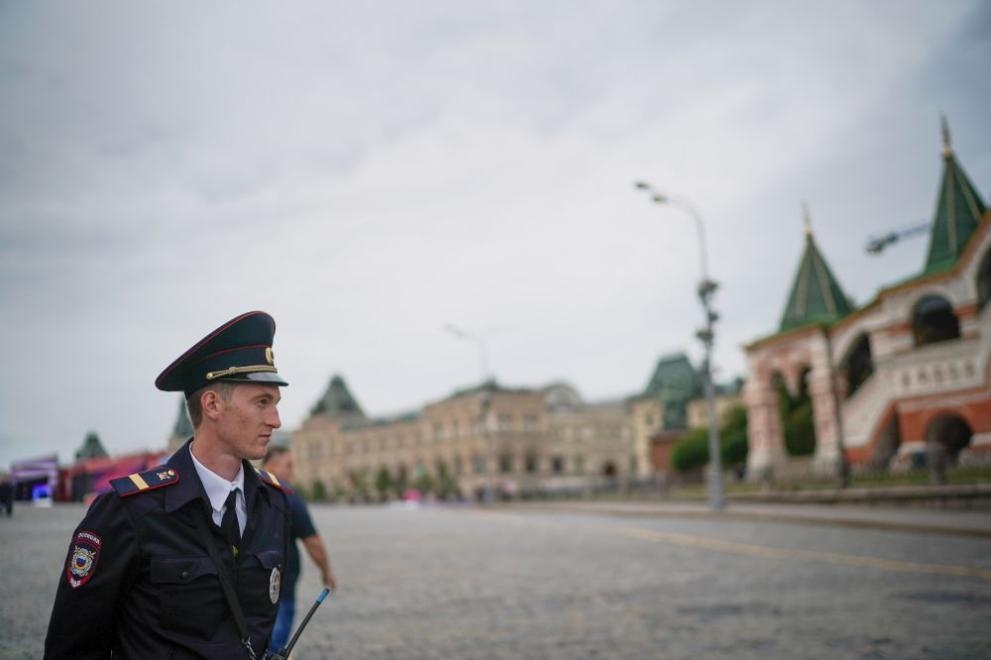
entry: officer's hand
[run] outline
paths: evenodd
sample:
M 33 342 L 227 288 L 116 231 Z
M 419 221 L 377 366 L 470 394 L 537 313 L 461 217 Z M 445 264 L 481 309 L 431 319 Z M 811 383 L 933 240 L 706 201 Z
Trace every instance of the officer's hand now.
M 332 591 L 336 590 L 336 582 L 333 575 L 331 571 L 327 571 L 322 574 L 323 583 Z

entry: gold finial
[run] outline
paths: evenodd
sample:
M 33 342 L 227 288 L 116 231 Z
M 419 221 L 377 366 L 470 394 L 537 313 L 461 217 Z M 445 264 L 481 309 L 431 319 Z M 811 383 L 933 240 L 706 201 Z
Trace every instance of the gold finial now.
M 943 146 L 943 156 L 947 158 L 953 155 L 953 152 L 951 144 L 951 139 L 947 119 L 944 113 L 941 117 L 941 127 Z
M 805 236 L 810 239 L 814 236 L 813 235 L 811 224 L 811 216 L 807 202 L 803 201 L 802 204 L 804 224 L 804 228 Z

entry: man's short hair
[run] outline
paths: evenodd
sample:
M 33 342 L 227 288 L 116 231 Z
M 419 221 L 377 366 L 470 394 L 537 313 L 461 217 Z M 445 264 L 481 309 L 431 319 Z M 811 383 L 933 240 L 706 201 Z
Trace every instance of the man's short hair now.
M 281 445 L 276 446 L 270 445 L 267 450 L 265 455 L 262 461 L 262 465 L 265 466 L 278 456 L 288 453 L 291 449 L 287 446 Z
M 187 398 L 186 402 L 187 412 L 194 429 L 198 428 L 202 422 L 203 416 L 201 401 L 202 394 L 208 390 L 214 390 L 225 403 L 230 403 L 234 390 L 238 385 L 238 383 L 225 381 L 218 381 L 202 388 L 194 392 Z

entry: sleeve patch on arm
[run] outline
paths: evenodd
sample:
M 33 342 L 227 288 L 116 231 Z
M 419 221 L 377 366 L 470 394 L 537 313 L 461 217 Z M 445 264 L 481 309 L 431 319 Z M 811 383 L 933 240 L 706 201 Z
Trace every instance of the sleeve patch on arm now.
M 69 585 L 74 589 L 82 586 L 88 582 L 95 572 L 98 563 L 102 541 L 98 535 L 88 531 L 80 531 L 74 536 L 72 544 L 73 548 L 66 567 L 66 575 Z

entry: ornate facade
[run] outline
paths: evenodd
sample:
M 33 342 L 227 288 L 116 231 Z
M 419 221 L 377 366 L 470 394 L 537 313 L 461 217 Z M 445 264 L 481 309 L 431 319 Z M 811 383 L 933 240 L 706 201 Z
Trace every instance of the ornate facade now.
M 556 384 L 540 389 L 508 389 L 491 382 L 458 392 L 411 413 L 385 418 L 367 418 L 341 378 L 334 376 L 324 396 L 301 427 L 292 434 L 291 444 L 296 457 L 296 481 L 309 489 L 318 484 L 329 493 L 365 491 L 385 472 L 390 481 L 412 485 L 425 476 L 455 484 L 454 493 L 467 497 L 479 497 L 487 487 L 503 495 L 589 487 L 605 481 L 625 478 L 636 464 L 624 402 L 586 404 L 569 385 Z
M 957 161 L 944 125 L 943 173 L 930 233 L 927 261 L 921 273 L 881 290 L 867 305 L 855 309 L 829 268 L 808 228 L 805 248 L 778 332 L 747 345 L 749 373 L 744 391 L 749 420 L 749 475 L 757 478 L 789 463 L 780 408 L 781 397 L 809 397 L 814 435 L 814 466 L 826 473 L 837 469 L 840 450 L 853 466 L 919 465 L 934 457 L 951 461 L 978 461 L 991 456 L 991 213 Z

